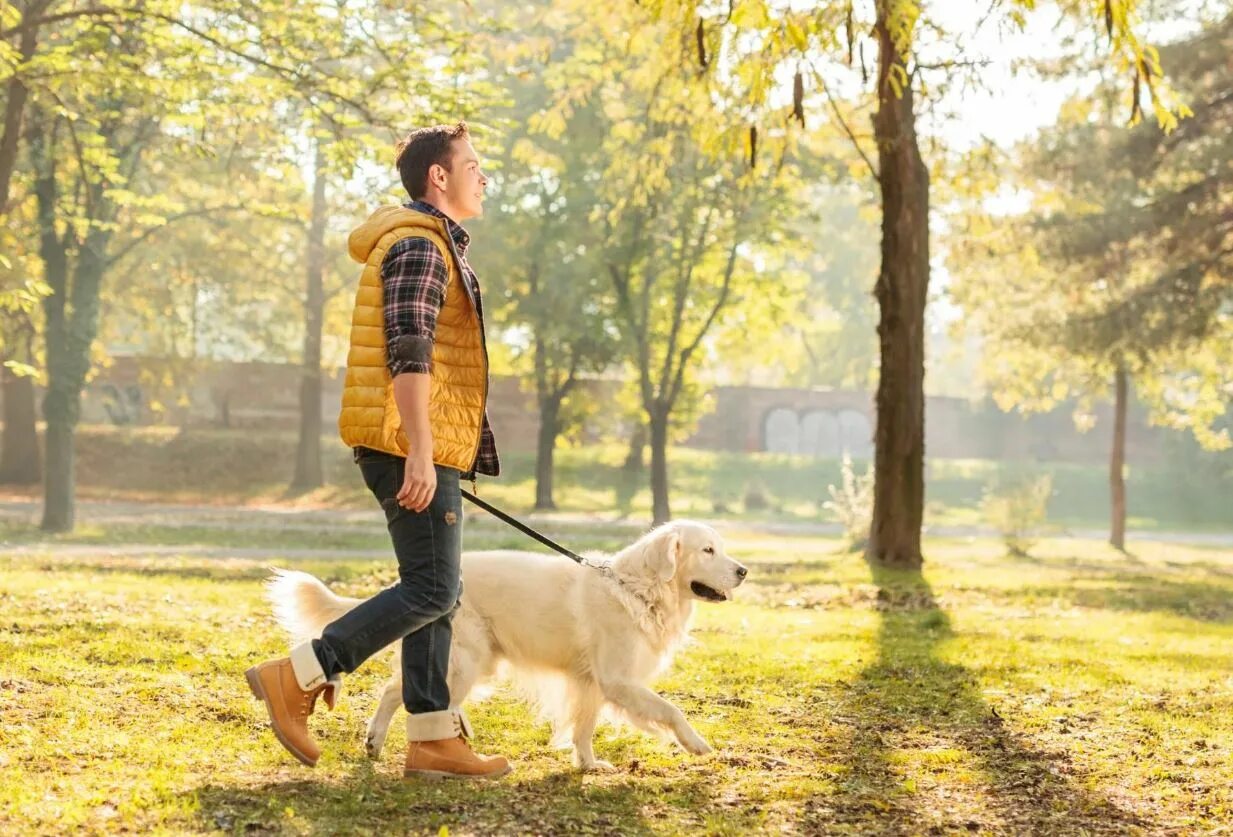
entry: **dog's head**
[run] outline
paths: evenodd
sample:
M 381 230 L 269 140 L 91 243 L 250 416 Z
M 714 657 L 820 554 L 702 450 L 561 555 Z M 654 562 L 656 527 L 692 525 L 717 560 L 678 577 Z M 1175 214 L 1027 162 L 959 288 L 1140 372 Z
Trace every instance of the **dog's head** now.
M 663 583 L 675 583 L 678 588 L 706 601 L 719 602 L 727 600 L 732 590 L 743 582 L 748 569 L 727 555 L 722 539 L 714 529 L 707 525 L 691 521 L 676 521 L 653 532 L 646 554 L 648 568 Z

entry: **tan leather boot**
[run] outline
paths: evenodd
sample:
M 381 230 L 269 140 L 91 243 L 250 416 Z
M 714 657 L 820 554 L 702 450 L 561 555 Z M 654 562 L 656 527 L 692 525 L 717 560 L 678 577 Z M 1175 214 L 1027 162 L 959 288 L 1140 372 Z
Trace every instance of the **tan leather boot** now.
M 404 777 L 492 779 L 507 775 L 512 768 L 503 756 L 486 756 L 475 753 L 467 742 L 470 732 L 469 723 L 456 710 L 408 717 L 408 747 L 404 771 Z M 453 736 L 421 740 L 416 739 L 435 733 L 453 732 Z
M 264 702 L 270 718 L 270 725 L 276 737 L 290 753 L 307 766 L 315 766 L 320 756 L 320 748 L 310 737 L 307 726 L 307 719 L 314 711 L 317 698 L 324 693 L 326 702 L 332 710 L 337 694 L 339 681 L 325 681 L 322 675 L 320 683 L 307 690 L 301 687 L 292 664 L 292 659 L 288 657 L 266 662 L 247 670 L 246 677 L 253 695 Z

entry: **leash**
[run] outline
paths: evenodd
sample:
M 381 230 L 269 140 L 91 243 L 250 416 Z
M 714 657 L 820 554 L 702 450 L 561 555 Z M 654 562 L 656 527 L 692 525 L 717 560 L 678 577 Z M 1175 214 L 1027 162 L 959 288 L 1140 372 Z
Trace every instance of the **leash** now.
M 474 504 L 511 526 L 564 556 L 582 565 L 590 566 L 582 557 L 562 546 L 501 510 L 481 499 L 469 491 L 461 489 L 462 496 Z

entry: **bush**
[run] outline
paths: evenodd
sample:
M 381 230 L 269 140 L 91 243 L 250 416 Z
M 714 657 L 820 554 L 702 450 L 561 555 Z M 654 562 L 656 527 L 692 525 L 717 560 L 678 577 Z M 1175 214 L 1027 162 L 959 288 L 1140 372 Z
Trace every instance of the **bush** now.
M 1047 505 L 1053 490 L 1051 474 L 1043 474 L 1036 477 L 998 478 L 985 487 L 981 501 L 981 510 L 985 520 L 999 533 L 1010 554 L 1021 556 L 1027 555 L 1047 521 Z
M 867 466 L 863 474 L 856 473 L 850 456 L 845 452 L 841 467 L 841 486 L 828 485 L 828 492 L 831 499 L 823 503 L 823 508 L 831 513 L 844 529 L 844 534 L 851 551 L 863 549 L 868 540 L 872 519 L 874 479 L 872 465 Z
M 771 506 L 771 499 L 765 487 L 761 481 L 755 479 L 748 483 L 744 495 L 743 502 L 746 512 L 764 511 Z

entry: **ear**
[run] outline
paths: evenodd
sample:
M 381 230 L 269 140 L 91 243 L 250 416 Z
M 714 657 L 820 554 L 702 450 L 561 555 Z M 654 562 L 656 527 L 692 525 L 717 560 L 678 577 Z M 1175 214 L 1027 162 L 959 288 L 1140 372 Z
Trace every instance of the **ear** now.
M 671 531 L 662 537 L 656 539 L 648 553 L 648 567 L 656 576 L 660 582 L 669 582 L 675 575 L 682 548 L 681 537 L 677 531 Z
M 449 173 L 446 171 L 445 167 L 437 163 L 435 163 L 429 166 L 428 175 L 428 182 L 443 190 Z

